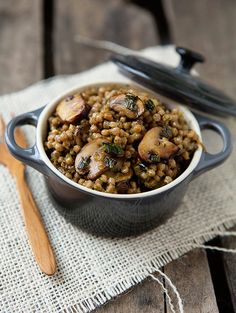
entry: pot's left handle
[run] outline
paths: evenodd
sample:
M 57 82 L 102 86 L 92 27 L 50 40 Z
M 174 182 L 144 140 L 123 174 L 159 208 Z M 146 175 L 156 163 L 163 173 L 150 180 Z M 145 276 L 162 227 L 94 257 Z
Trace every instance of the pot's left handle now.
M 47 175 L 48 170 L 44 162 L 41 160 L 39 152 L 35 143 L 32 147 L 26 148 L 25 149 L 21 147 L 16 143 L 14 135 L 15 128 L 25 125 L 31 125 L 37 127 L 39 117 L 44 107 L 31 112 L 25 113 L 21 115 L 14 117 L 8 124 L 6 129 L 5 138 L 6 144 L 8 148 L 11 153 L 15 158 L 32 167 L 44 174 Z

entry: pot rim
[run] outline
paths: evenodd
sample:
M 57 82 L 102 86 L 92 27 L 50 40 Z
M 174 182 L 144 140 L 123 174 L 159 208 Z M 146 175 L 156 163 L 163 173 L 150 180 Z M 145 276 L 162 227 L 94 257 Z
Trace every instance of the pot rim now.
M 42 160 L 54 174 L 60 178 L 65 182 L 75 188 L 79 190 L 89 194 L 106 198 L 121 199 L 125 200 L 130 199 L 137 199 L 144 198 L 157 195 L 167 191 L 171 189 L 179 184 L 187 178 L 194 170 L 197 166 L 201 158 L 202 152 L 203 150 L 201 144 L 195 152 L 189 165 L 184 172 L 175 179 L 170 183 L 164 186 L 149 191 L 133 194 L 115 194 L 98 191 L 89 188 L 81 185 L 75 182 L 68 178 L 57 169 L 51 162 L 46 153 L 44 148 L 43 141 L 46 135 L 47 131 L 47 122 L 48 118 L 53 111 L 60 100 L 65 97 L 73 93 L 81 91 L 86 88 L 90 87 L 94 87 L 108 85 L 114 85 L 129 86 L 143 90 L 155 95 L 159 98 L 163 98 L 159 94 L 132 82 L 133 83 L 125 82 L 112 82 L 108 81 L 99 83 L 85 84 L 81 85 L 68 90 L 62 93 L 58 96 L 48 103 L 41 113 L 39 117 L 36 132 L 36 144 Z M 201 140 L 202 140 L 201 131 L 198 123 L 191 111 L 184 106 L 179 104 L 168 104 L 168 106 L 173 107 L 178 107 L 183 113 L 185 118 L 190 125 L 193 130 L 195 130 Z

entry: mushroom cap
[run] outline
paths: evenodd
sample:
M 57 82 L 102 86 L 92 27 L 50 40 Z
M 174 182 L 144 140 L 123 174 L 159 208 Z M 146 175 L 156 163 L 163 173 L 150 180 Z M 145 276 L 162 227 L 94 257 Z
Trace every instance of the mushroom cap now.
M 139 117 L 144 111 L 145 110 L 143 102 L 140 98 L 132 94 L 119 94 L 121 95 L 116 95 L 111 97 L 109 102 L 110 108 L 119 113 L 129 118 L 130 119 L 135 119 Z
M 129 173 L 123 173 L 119 172 L 115 173 L 116 172 L 110 171 L 110 170 L 106 172 L 106 176 L 110 178 L 114 178 L 116 183 L 116 188 L 118 193 L 127 193 L 129 188 L 129 182 L 132 176 L 133 172 L 131 169 L 127 172 Z
M 83 175 L 84 174 L 88 173 L 87 176 L 88 179 L 94 179 L 101 175 L 108 168 L 104 161 L 104 157 L 105 153 L 103 149 L 102 148 L 102 144 L 105 140 L 101 138 L 98 138 L 86 144 L 82 149 L 77 155 L 75 161 L 75 168 L 78 173 Z M 80 165 L 83 160 L 90 160 L 85 168 L 80 168 Z
M 131 178 L 133 173 L 134 172 L 130 169 L 127 173 L 115 172 L 111 170 L 110 170 L 106 172 L 106 176 L 110 178 L 114 178 L 117 184 L 118 183 L 125 181 L 129 181 Z
M 160 136 L 162 128 L 160 127 L 154 127 L 147 132 L 140 143 L 138 147 L 138 152 L 141 159 L 149 163 L 157 162 L 153 160 L 152 160 L 151 156 L 155 155 L 160 158 L 166 159 L 170 158 L 173 154 L 177 153 L 179 149 L 176 145 L 165 138 L 161 138 Z
M 117 182 L 130 179 L 132 175 L 132 170 L 131 173 L 124 174 L 120 172 L 123 166 L 124 158 L 122 158 L 118 155 L 115 157 L 105 151 L 104 146 L 105 143 L 109 143 L 107 139 L 102 138 L 98 138 L 88 143 L 87 143 L 77 155 L 75 161 L 75 168 L 78 173 L 82 175 L 86 174 L 88 179 L 94 180 L 95 179 L 105 172 L 106 172 L 107 176 L 115 178 Z
M 59 103 L 56 109 L 57 115 L 61 118 L 62 122 L 73 123 L 86 116 L 88 113 L 91 107 L 86 103 L 81 94 L 77 94 L 69 96 L 68 96 Z

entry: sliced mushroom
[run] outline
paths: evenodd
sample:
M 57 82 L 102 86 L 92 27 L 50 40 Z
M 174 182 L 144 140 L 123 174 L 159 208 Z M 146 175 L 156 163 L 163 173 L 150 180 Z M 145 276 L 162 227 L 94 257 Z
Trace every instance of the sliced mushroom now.
M 118 183 L 124 181 L 129 181 L 131 179 L 133 172 L 131 169 L 128 171 L 129 172 L 124 174 L 120 172 L 115 173 L 117 172 L 110 171 L 110 170 L 106 172 L 106 176 L 110 178 L 114 178 L 117 184 Z
M 88 113 L 91 107 L 86 103 L 81 94 L 76 94 L 74 95 L 68 96 L 59 103 L 56 109 L 56 111 L 59 117 L 60 117 L 62 121 L 70 123 L 73 123 L 86 116 Z
M 100 138 L 98 138 L 86 144 L 78 154 L 76 157 L 75 162 L 75 168 L 78 173 L 82 175 L 87 174 L 87 178 L 93 180 L 100 176 L 103 173 L 110 168 L 109 163 L 105 161 L 108 156 L 108 155 L 104 150 L 103 143 L 104 145 L 104 139 Z
M 91 160 L 91 156 L 87 156 L 83 157 L 83 155 L 78 161 L 77 159 L 76 166 L 76 170 L 79 174 L 83 175 L 89 172 L 89 165 Z
M 74 139 L 77 145 L 81 146 L 82 144 L 83 146 L 83 140 L 84 136 L 83 133 L 85 133 L 85 134 L 89 132 L 90 125 L 88 124 L 84 125 L 77 125 L 74 131 Z
M 121 171 L 124 161 L 123 159 L 119 158 L 110 157 L 109 155 L 106 155 L 104 160 L 107 166 L 111 171 L 115 173 Z
M 178 152 L 179 148 L 173 143 L 169 141 L 165 138 L 161 138 L 160 134 L 162 129 L 159 127 L 154 127 L 147 132 L 140 143 L 138 147 L 138 151 L 140 158 L 149 163 L 151 163 L 159 161 L 158 158 L 168 159 L 171 156 Z
M 135 119 L 142 115 L 144 111 L 144 105 L 141 99 L 138 97 L 132 94 L 119 94 L 121 95 L 117 95 L 110 98 L 110 108 L 111 108 L 115 111 L 131 119 Z
M 75 161 L 75 168 L 78 173 L 82 175 L 88 173 L 88 177 L 89 179 L 93 179 L 100 175 L 106 168 L 103 161 L 99 160 L 99 156 L 98 153 L 100 150 L 103 141 L 100 137 L 86 144 L 82 149 L 77 155 Z
M 100 139 L 96 139 L 86 144 L 82 149 L 77 155 L 75 161 L 75 168 L 78 173 L 82 175 L 89 171 L 90 167 L 91 158 L 94 153 L 99 149 L 100 145 Z M 87 160 L 87 164 L 85 164 L 84 160 Z M 89 163 L 88 161 L 89 159 Z
M 89 172 L 87 176 L 87 178 L 93 180 L 95 179 L 105 172 L 108 168 L 106 164 L 105 165 L 104 161 L 102 157 L 101 160 L 97 160 L 96 157 L 97 156 L 100 154 L 104 153 L 104 152 L 100 150 L 94 155 L 96 156 L 92 156 L 91 159 L 90 165 Z
M 133 172 L 131 169 L 130 169 L 128 173 L 124 174 L 120 172 L 116 172 L 109 170 L 105 173 L 108 178 L 114 178 L 116 183 L 116 188 L 118 193 L 127 193 L 129 188 L 129 182 L 132 176 Z

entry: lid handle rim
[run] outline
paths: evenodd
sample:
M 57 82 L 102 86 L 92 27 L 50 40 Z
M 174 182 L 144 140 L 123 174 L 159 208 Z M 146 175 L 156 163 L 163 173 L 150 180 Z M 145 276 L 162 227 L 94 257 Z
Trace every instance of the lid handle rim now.
M 190 71 L 196 62 L 197 63 L 202 63 L 206 60 L 205 59 L 201 54 L 186 48 L 182 47 L 176 47 L 176 51 L 180 56 L 180 62 L 178 66 L 177 65 L 177 70 L 181 71 L 185 73 L 190 73 Z

